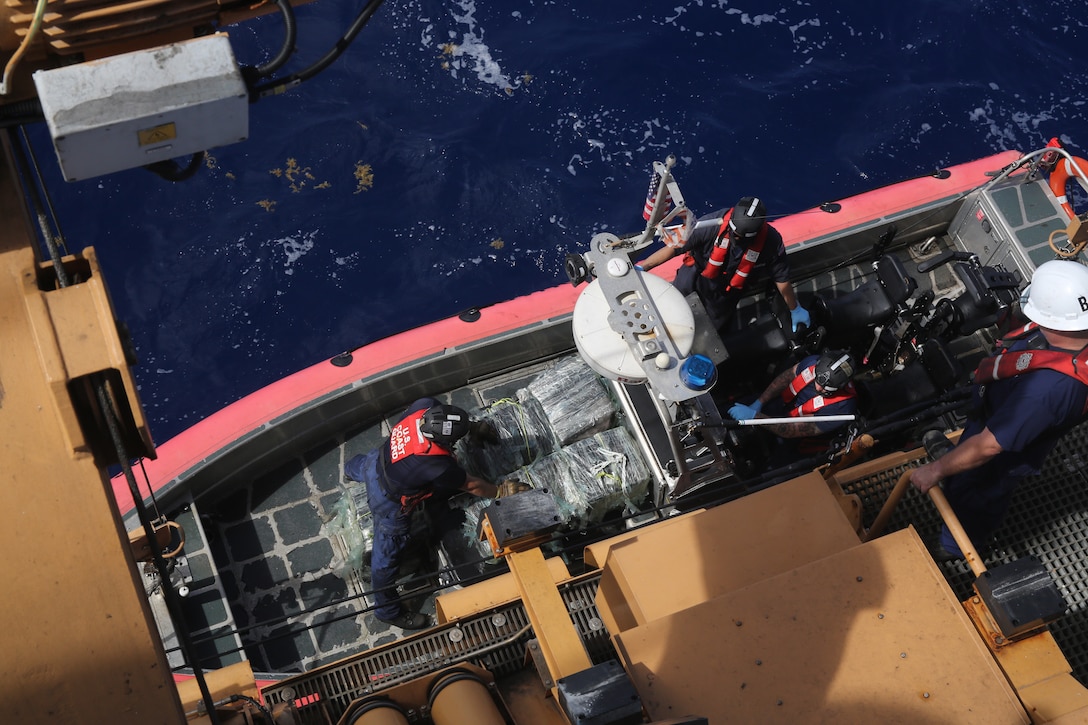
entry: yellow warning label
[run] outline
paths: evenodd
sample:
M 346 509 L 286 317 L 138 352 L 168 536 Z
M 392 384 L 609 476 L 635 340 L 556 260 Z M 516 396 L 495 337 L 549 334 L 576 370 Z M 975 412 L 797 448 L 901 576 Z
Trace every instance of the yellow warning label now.
M 154 145 L 163 143 L 175 139 L 177 135 L 175 123 L 169 123 L 138 131 L 138 141 L 140 146 Z

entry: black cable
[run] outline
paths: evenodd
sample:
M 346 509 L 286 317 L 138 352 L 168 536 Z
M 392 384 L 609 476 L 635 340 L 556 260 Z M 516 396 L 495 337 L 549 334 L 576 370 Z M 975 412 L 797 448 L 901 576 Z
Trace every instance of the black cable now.
M 249 696 L 238 694 L 233 694 L 225 701 L 231 703 L 239 701 L 245 701 L 250 703 L 253 705 L 267 718 L 269 725 L 275 725 L 275 721 L 270 711 L 259 701 Z
M 298 72 L 285 77 L 265 82 L 250 89 L 251 101 L 271 95 L 276 95 L 296 86 L 324 70 L 344 52 L 381 5 L 384 0 L 367 0 L 366 4 L 360 11 L 347 31 L 323 57 L 310 66 Z
M 284 20 L 285 28 L 285 35 L 283 44 L 277 56 L 267 63 L 252 69 L 254 80 L 269 76 L 283 66 L 294 52 L 297 33 L 297 25 L 293 7 L 288 0 L 275 0 Z
M 215 711 L 214 702 L 202 670 L 199 666 L 195 648 L 185 624 L 179 595 L 169 584 L 168 565 L 155 545 L 155 534 L 128 460 L 120 428 L 113 405 L 114 395 L 110 388 L 109 379 L 102 373 L 95 373 L 92 383 L 99 408 L 113 443 L 117 458 L 120 462 L 142 526 L 150 546 L 155 566 L 163 583 L 163 594 L 183 655 L 193 668 L 196 681 L 212 725 L 218 725 L 219 719 Z
M 14 131 L 9 129 L 9 139 L 18 171 L 22 179 L 22 187 L 37 221 L 42 238 L 49 253 L 57 279 L 58 287 L 68 287 L 71 283 L 67 270 L 61 262 L 61 249 L 63 242 L 58 240 L 58 235 L 54 233 L 54 225 L 47 216 L 42 191 L 38 188 L 41 181 L 40 174 L 36 176 L 33 172 L 38 170 L 36 164 L 31 164 L 28 155 L 29 145 L 26 149 L 14 136 Z M 40 259 L 40 247 L 35 244 L 35 259 Z M 22 139 L 27 140 L 24 131 Z
M 49 194 L 45 186 L 40 168 L 35 155 L 29 138 L 24 127 L 20 127 L 20 134 L 26 149 L 28 159 L 38 185 L 42 190 L 42 196 L 53 229 L 55 233 L 54 241 L 58 246 L 61 256 L 68 255 L 68 251 L 63 232 L 60 228 L 60 224 Z
M 40 102 L 37 98 L 33 98 L 8 104 L 0 105 L 0 128 L 9 128 L 44 121 L 44 116 Z

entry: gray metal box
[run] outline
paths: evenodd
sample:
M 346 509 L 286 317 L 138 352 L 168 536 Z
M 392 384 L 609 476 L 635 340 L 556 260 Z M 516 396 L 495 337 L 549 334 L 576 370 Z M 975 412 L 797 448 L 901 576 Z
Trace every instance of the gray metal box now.
M 63 174 L 67 181 L 80 180 L 182 156 L 247 139 L 248 133 L 248 93 L 226 34 L 217 34 L 174 44 L 35 73 L 34 80 Z

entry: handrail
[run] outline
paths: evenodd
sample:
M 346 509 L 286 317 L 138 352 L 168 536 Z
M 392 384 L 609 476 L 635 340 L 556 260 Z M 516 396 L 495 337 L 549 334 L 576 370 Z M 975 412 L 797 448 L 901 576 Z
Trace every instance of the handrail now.
M 978 577 L 987 571 L 986 567 L 939 485 L 929 488 L 928 495 L 933 502 L 972 571 Z M 862 542 L 868 542 L 880 535 L 910 483 L 913 469 L 908 469 L 899 478 L 873 523 L 862 538 Z

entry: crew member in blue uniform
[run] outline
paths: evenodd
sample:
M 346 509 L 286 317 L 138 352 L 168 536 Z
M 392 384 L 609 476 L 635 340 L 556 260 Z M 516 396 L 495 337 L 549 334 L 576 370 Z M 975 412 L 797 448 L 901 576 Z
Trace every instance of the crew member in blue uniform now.
M 830 351 L 819 355 L 810 355 L 777 376 L 752 404 L 734 404 L 728 411 L 728 415 L 736 420 L 749 420 L 755 418 L 805 418 L 801 423 L 771 423 L 759 426 L 784 439 L 814 438 L 834 431 L 848 421 L 819 421 L 820 416 L 851 415 L 857 411 L 856 391 L 852 381 L 857 366 L 851 355 L 844 351 Z
M 812 326 L 809 312 L 799 305 L 790 277 L 786 251 L 781 234 L 766 221 L 766 207 L 757 197 L 743 197 L 732 210 L 722 210 L 701 219 L 682 247 L 664 246 L 640 263 L 642 270 L 649 270 L 667 261 L 679 253 L 684 253 L 683 264 L 678 271 L 673 283 L 683 294 L 697 293 L 716 329 L 720 331 L 729 323 L 744 292 L 764 283 L 769 275 L 790 311 L 793 332 L 801 325 Z
M 454 444 L 471 431 L 480 441 L 497 440 L 496 432 L 487 423 L 473 422 L 465 411 L 455 406 L 441 404 L 433 398 L 423 398 L 413 402 L 378 448 L 366 454 L 356 456 L 345 463 L 345 473 L 350 479 L 365 482 L 373 523 L 373 544 L 371 558 L 371 581 L 376 603 L 375 614 L 378 619 L 404 629 L 423 629 L 431 623 L 426 615 L 406 611 L 398 600 L 395 586 L 401 555 L 409 542 L 409 528 L 412 511 L 426 499 L 436 494 L 452 494 L 464 490 L 482 497 L 495 498 L 522 490 L 526 486 L 507 481 L 498 486 L 466 473 L 453 456 Z
M 924 493 L 939 482 L 972 543 L 982 548 L 1002 522 L 1015 489 L 1023 478 L 1038 473 L 1057 440 L 1086 417 L 1088 398 L 1088 268 L 1073 260 L 1054 260 L 1039 266 L 1021 298 L 1022 312 L 1032 323 L 1000 341 L 997 355 L 983 360 L 975 374 L 976 390 L 975 407 L 956 447 L 939 459 L 912 470 L 911 484 Z M 947 527 L 943 528 L 935 558 L 947 560 L 963 557 Z

